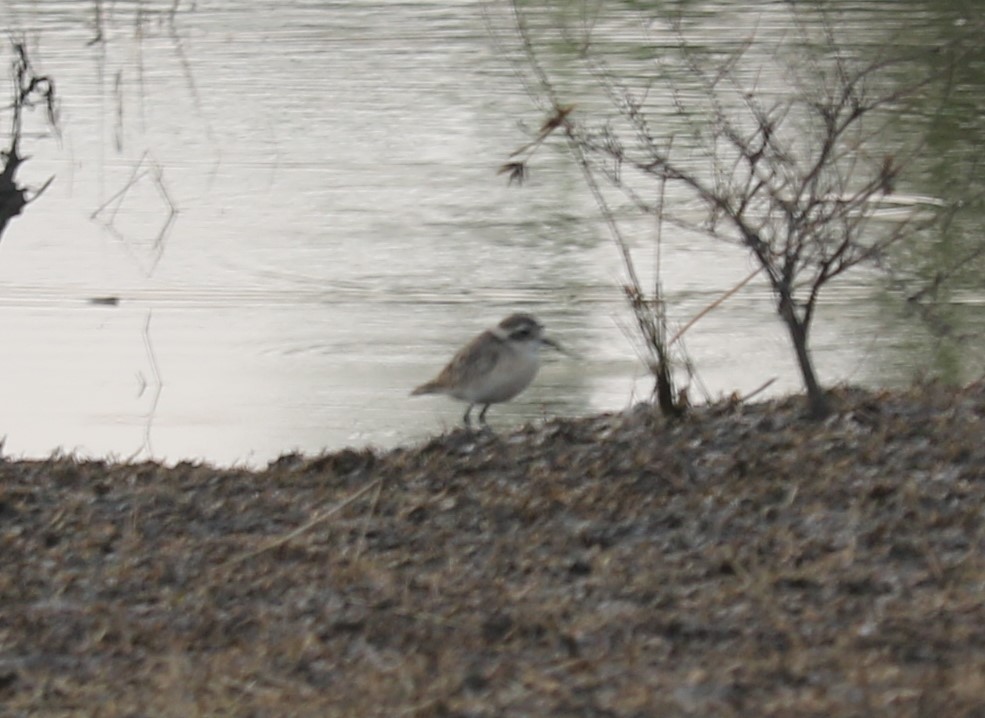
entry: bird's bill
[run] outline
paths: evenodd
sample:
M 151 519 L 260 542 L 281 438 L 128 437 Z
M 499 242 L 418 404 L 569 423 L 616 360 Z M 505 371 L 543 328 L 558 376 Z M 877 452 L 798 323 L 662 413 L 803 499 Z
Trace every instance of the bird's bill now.
M 558 343 L 552 339 L 542 336 L 541 339 L 542 343 L 550 346 L 562 354 L 569 355 L 569 353 Z

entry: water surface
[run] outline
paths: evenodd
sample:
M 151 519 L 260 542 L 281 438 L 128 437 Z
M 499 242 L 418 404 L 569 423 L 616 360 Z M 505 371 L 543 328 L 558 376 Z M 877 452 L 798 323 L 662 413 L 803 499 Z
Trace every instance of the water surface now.
M 543 119 L 515 72 L 499 7 L 475 2 L 201 2 L 106 4 L 53 0 L 0 3 L 10 29 L 25 32 L 37 69 L 54 77 L 61 100 L 61 137 L 31 136 L 21 178 L 36 186 L 54 174 L 51 188 L 8 227 L 0 245 L 1 425 L 7 455 L 43 456 L 58 448 L 87 455 L 260 464 L 294 448 L 310 453 L 351 444 L 385 446 L 417 440 L 458 423 L 463 407 L 442 398 L 409 398 L 409 389 L 432 376 L 462 342 L 514 310 L 533 311 L 577 358 L 550 356 L 534 386 L 515 402 L 489 411 L 494 426 L 506 427 L 541 417 L 619 410 L 648 395 L 651 385 L 626 333 L 631 322 L 621 299 L 622 266 L 579 173 L 559 145 L 542 149 L 524 187 L 510 186 L 496 170 Z M 839 284 L 821 310 L 813 342 L 823 381 L 893 385 L 925 371 L 967 378 L 981 370 L 969 351 L 941 349 L 869 274 Z M 687 347 L 700 375 L 692 399 L 750 392 L 772 378 L 771 394 L 800 389 L 791 351 L 763 283 L 754 282 L 688 333 Z M 753 264 L 737 249 L 668 232 L 660 260 L 672 321 L 681 324 L 749 273 Z M 787 3 L 767 4 L 758 12 L 724 1 L 690 4 L 689 16 L 711 43 L 734 43 L 736 27 L 755 29 L 764 48 L 790 30 Z M 625 57 L 626 74 L 639 72 L 638 19 L 632 3 L 609 3 L 593 28 Z M 942 133 L 934 152 L 967 159 L 980 124 L 981 85 L 962 93 L 964 133 Z M 870 4 L 850 15 L 845 35 L 868 38 L 875 23 L 903 23 L 898 3 Z M 937 42 L 936 34 L 961 19 L 934 4 L 908 3 L 923 13 L 912 42 Z M 952 310 L 964 331 L 976 334 L 981 294 L 972 282 Z M 641 266 L 652 266 L 652 231 L 640 220 L 633 234 Z M 949 192 L 948 177 L 932 177 L 911 191 L 936 196 Z M 594 96 L 587 78 L 567 78 L 588 107 Z M 114 306 L 88 301 L 118 296 Z

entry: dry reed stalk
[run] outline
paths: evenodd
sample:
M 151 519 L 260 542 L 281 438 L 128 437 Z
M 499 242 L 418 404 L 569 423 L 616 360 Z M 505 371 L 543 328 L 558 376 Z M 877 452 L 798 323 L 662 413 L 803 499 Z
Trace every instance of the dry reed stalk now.
M 341 501 L 316 515 L 306 523 L 286 534 L 254 550 L 246 552 L 229 560 L 228 567 L 237 564 L 283 545 L 305 533 L 332 516 L 338 513 L 374 488 L 382 486 L 382 478 L 373 481 L 364 486 Z

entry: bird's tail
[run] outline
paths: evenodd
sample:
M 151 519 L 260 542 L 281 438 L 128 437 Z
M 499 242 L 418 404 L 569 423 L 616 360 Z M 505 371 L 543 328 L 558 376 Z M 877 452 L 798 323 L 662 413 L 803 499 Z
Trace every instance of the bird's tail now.
M 412 396 L 437 393 L 441 391 L 441 387 L 436 381 L 432 380 L 421 385 L 412 390 L 411 395 Z

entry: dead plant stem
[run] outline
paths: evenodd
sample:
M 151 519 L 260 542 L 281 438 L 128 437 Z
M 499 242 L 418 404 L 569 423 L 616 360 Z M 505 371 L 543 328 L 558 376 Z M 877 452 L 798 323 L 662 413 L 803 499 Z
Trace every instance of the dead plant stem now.
M 737 284 L 699 312 L 693 317 L 679 330 L 675 334 L 670 340 L 667 345 L 672 346 L 695 324 L 701 319 L 723 303 L 745 286 L 756 276 L 763 270 L 761 266 L 752 272 Z
M 234 565 L 255 557 L 261 554 L 281 546 L 300 536 L 339 512 L 373 489 L 382 485 L 382 478 L 370 482 L 341 501 L 318 513 L 308 522 L 286 534 L 254 550 L 243 553 L 229 560 L 228 565 Z

